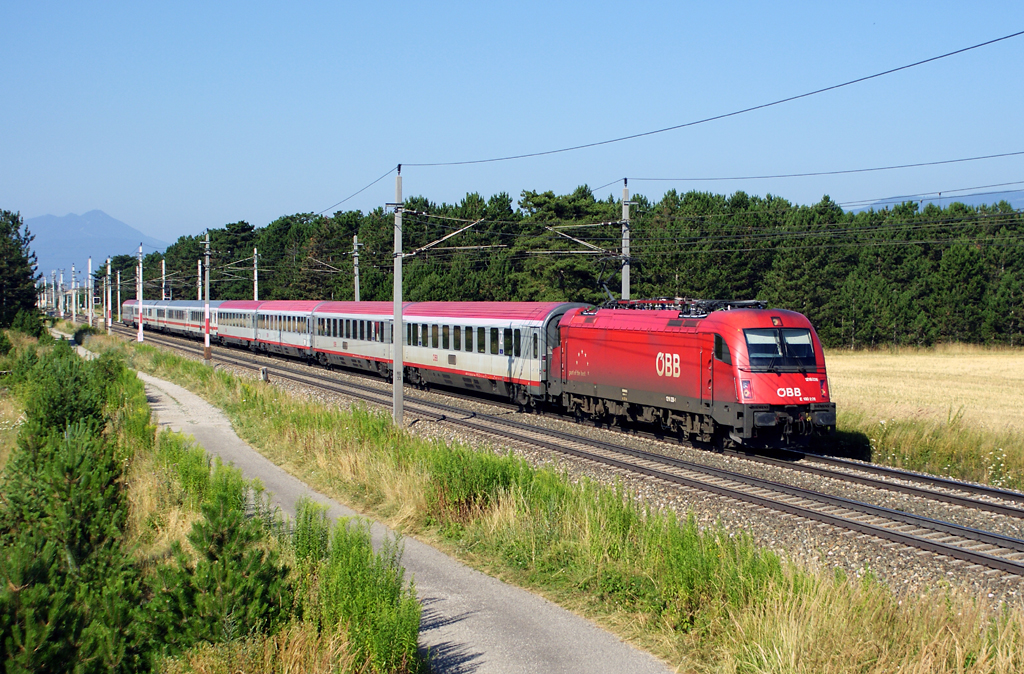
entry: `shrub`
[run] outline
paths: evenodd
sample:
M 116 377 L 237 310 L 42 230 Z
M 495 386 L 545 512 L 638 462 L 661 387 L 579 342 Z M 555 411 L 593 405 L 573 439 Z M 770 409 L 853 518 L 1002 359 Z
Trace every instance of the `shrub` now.
M 29 311 L 22 308 L 17 314 L 10 328 L 36 338 L 41 337 L 45 330 L 42 315 L 35 311 Z
M 202 506 L 203 518 L 194 524 L 188 538 L 199 558 L 194 564 L 178 542 L 172 546 L 175 562 L 160 569 L 154 597 L 148 607 L 148 615 L 157 639 L 166 653 L 176 654 L 199 642 L 222 643 L 245 637 L 255 632 L 272 632 L 287 615 L 292 602 L 291 590 L 286 581 L 288 567 L 278 561 L 277 553 L 260 546 L 266 534 L 259 521 L 247 518 L 223 481 L 220 488 L 214 486 L 212 499 Z
M 86 325 L 78 328 L 74 333 L 72 338 L 75 343 L 81 345 L 85 343 L 87 337 L 92 335 L 101 334 L 100 331 L 90 326 Z

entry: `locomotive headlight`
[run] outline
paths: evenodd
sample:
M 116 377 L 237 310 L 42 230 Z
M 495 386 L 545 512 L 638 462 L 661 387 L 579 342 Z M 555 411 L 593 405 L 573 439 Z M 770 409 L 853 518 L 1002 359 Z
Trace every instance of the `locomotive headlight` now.
M 751 380 L 745 379 L 741 381 L 742 399 L 752 399 L 752 393 Z

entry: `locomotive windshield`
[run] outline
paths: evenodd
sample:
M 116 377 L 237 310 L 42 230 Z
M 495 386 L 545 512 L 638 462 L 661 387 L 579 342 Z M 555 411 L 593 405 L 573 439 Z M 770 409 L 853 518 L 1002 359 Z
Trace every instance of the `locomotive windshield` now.
M 766 371 L 776 369 L 814 369 L 816 365 L 812 338 L 809 329 L 768 328 L 744 329 L 751 370 Z

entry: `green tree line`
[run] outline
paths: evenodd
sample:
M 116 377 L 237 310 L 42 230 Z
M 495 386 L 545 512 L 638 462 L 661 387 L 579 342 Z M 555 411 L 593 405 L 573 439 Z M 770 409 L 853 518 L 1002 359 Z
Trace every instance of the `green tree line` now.
M 690 297 L 761 300 L 806 314 L 829 346 L 924 345 L 946 341 L 1020 345 L 1024 307 L 1024 248 L 1022 215 L 1005 202 L 976 208 L 958 203 L 943 208 L 909 202 L 880 210 L 846 212 L 827 196 L 814 205 L 796 205 L 780 197 L 669 191 L 657 202 L 635 195 L 631 215 L 632 297 Z M 568 195 L 524 190 L 517 204 L 507 193 L 485 198 L 473 192 L 456 204 L 436 204 L 421 196 L 405 201 L 403 220 L 404 249 L 407 254 L 471 223 L 478 223 L 436 247 L 405 259 L 404 292 L 406 300 L 560 300 L 602 303 L 620 291 L 621 200 L 600 200 L 584 185 Z M 286 215 L 259 229 L 243 221 L 210 231 L 212 299 L 252 299 L 252 248 L 259 248 L 259 299 L 354 299 L 353 235 L 360 237 L 360 287 L 362 300 L 389 300 L 392 292 L 393 215 L 379 209 L 366 213 L 347 211 L 328 216 L 305 214 Z M 175 299 L 196 299 L 197 260 L 203 255 L 203 236 L 185 236 L 165 250 L 169 289 Z M 144 261 L 147 299 L 160 299 L 160 253 L 149 254 Z M 127 286 L 124 297 L 134 296 L 134 256 L 124 255 L 113 260 Z

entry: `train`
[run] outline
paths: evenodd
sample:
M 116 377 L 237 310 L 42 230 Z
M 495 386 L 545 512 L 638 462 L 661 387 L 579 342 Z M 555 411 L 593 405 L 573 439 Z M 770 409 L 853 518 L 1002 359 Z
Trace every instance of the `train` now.
M 423 388 L 442 387 L 515 401 L 524 410 L 556 409 L 599 426 L 646 424 L 690 442 L 754 448 L 800 445 L 835 433 L 836 408 L 831 399 L 822 346 L 811 322 L 799 312 L 768 308 L 764 302 L 667 298 L 647 300 L 613 300 L 601 306 L 568 302 L 404 302 L 401 335 L 405 382 Z M 301 359 L 322 365 L 372 373 L 390 379 L 395 338 L 393 303 L 369 301 L 226 301 L 210 301 L 210 342 Z M 206 328 L 204 303 L 197 301 L 144 301 L 140 318 L 137 300 L 127 300 L 122 311 L 124 324 L 202 338 Z

